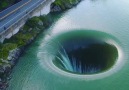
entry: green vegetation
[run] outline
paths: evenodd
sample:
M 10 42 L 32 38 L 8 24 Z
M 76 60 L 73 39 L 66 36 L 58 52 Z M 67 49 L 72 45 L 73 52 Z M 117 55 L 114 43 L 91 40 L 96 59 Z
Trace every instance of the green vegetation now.
M 3 44 L 0 49 L 0 58 L 4 60 L 7 59 L 9 52 L 9 51 L 14 49 L 17 48 L 17 44 L 9 43 L 5 43 L 7 44 Z M 1 60 L 0 59 L 0 64 L 2 64 Z
M 0 47 L 0 65 L 4 64 L 4 62 L 2 63 L 3 60 L 9 61 L 7 59 L 9 55 L 9 52 L 14 49 L 23 47 L 30 43 L 37 35 L 40 31 L 44 29 L 44 28 L 49 26 L 51 22 L 49 17 L 47 16 L 42 16 L 40 17 L 34 17 L 28 20 L 24 26 L 20 29 L 20 31 L 9 39 L 6 39 L 3 44 L 1 42 Z
M 25 26 L 27 26 L 33 28 L 37 25 L 39 26 L 38 23 L 40 20 L 41 19 L 37 17 L 33 17 L 35 18 L 32 18 L 27 21 Z
M 56 5 L 60 5 L 61 6 L 67 4 L 72 4 L 80 0 L 57 0 L 54 2 Z
M 50 15 L 50 14 L 46 16 L 43 16 L 30 18 L 20 30 L 20 31 L 9 39 L 7 39 L 2 43 L 0 43 L 0 81 L 1 79 L 0 83 L 0 87 L 1 86 L 4 88 L 6 88 L 6 86 L 9 86 L 5 83 L 8 81 L 8 77 L 11 71 L 11 69 L 15 64 L 17 62 L 16 59 L 18 59 L 19 55 L 20 54 L 17 54 L 22 52 L 19 50 L 23 50 L 26 46 L 32 42 L 39 33 L 52 24 L 53 20 Z
M 0 84 L 0 88 L 4 88 L 2 90 L 8 86 L 7 80 L 8 82 L 8 77 L 10 74 L 13 66 L 15 65 L 20 54 L 18 54 L 19 53 L 21 53 L 22 48 L 24 48 L 34 40 L 37 35 L 42 31 L 46 29 L 45 28 L 49 27 L 53 22 L 54 20 L 55 22 L 56 18 L 53 18 L 53 16 L 55 14 L 57 17 L 59 14 L 54 12 L 52 16 L 51 13 L 45 16 L 35 17 L 34 17 L 28 20 L 27 21 L 23 27 L 21 28 L 20 29 L 18 33 L 14 35 L 9 39 L 7 39 L 2 43 L 0 43 L 0 81 L 1 79 Z M 81 1 L 79 0 L 57 0 L 52 4 L 55 6 L 59 6 L 61 9 L 61 11 L 65 10 L 72 7 L 73 5 L 77 4 L 78 1 Z M 0 0 L 0 11 L 6 8 L 15 3 L 19 1 L 22 1 L 20 0 Z M 18 55 L 17 57 L 17 53 Z M 56 14 L 58 14 L 58 15 L 57 15 Z
M 35 17 L 34 17 L 28 20 L 25 24 L 20 30 L 20 31 L 9 39 L 6 39 L 2 45 L 0 42 L 0 65 L 4 64 L 6 62 L 3 62 L 3 60 L 5 61 L 5 59 L 8 63 L 8 60 L 9 52 L 14 49 L 23 47 L 30 43 L 37 35 L 39 32 L 45 28 L 46 28 L 51 25 L 54 19 L 51 15 L 52 14 L 49 14 L 45 16 Z M 57 6 L 59 6 L 64 9 L 67 9 L 69 5 L 73 5 L 77 2 L 81 0 L 56 0 L 53 4 Z M 1 2 L 0 0 L 0 4 L 5 3 L 10 3 L 10 5 L 12 1 L 13 3 L 17 1 L 17 2 L 21 0 L 2 0 Z
M 77 2 L 81 1 L 79 0 L 56 0 L 53 4 L 60 7 L 63 11 L 64 10 L 68 8 L 70 8 L 74 5 L 78 3 Z

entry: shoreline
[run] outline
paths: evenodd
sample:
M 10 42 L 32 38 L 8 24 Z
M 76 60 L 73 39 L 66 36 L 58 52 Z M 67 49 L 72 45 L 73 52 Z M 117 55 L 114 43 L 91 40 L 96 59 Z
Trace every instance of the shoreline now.
M 0 44 L 0 48 L 3 48 L 0 51 L 3 51 L 0 54 L 4 56 L 0 56 L 0 90 L 6 90 L 6 89 L 9 85 L 9 80 L 11 79 L 10 75 L 13 69 L 13 68 L 17 63 L 19 58 L 27 47 L 35 40 L 37 36 L 47 28 L 51 26 L 52 23 L 53 25 L 53 20 L 49 14 L 48 15 L 37 17 L 33 17 L 26 22 L 24 26 L 20 28 L 19 32 L 13 36 L 9 39 L 6 39 L 3 44 Z M 69 9 L 77 5 L 81 0 L 68 0 L 65 2 L 64 2 L 61 0 L 56 0 L 55 2 L 51 4 L 50 11 L 49 13 L 56 13 L 60 12 L 60 13 Z M 5 49 L 5 53 L 4 51 Z

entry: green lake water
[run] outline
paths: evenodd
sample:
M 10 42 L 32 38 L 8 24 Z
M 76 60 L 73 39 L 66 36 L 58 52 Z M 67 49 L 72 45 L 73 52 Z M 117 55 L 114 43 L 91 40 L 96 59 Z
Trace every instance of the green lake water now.
M 8 90 L 129 90 L 129 1 L 127 0 L 84 0 L 75 7 L 67 11 L 60 15 L 53 15 L 56 19 L 52 26 L 48 28 L 46 33 L 41 33 L 36 39 L 27 49 L 24 54 L 20 57 L 18 64 L 15 66 L 11 75 L 12 79 L 11 78 Z M 118 56 L 116 60 L 117 53 L 114 57 L 111 53 L 111 55 L 112 59 L 116 59 L 115 63 L 110 61 L 110 57 L 109 60 L 108 65 L 113 64 L 108 70 L 103 72 L 91 74 L 86 74 L 88 73 L 81 75 L 82 74 L 71 73 L 71 68 L 68 63 L 69 62 L 65 62 L 67 65 L 69 71 L 60 69 L 63 66 L 58 62 L 53 63 L 54 58 L 55 60 L 55 54 L 56 56 L 60 46 L 59 44 L 63 45 L 62 44 L 66 38 L 74 36 L 75 32 L 77 35 L 77 37 L 81 37 L 86 35 L 86 38 L 92 37 L 93 37 L 94 40 L 101 40 L 110 45 L 108 46 L 112 46 L 112 45 L 116 47 L 118 52 Z M 101 48 L 98 48 L 101 50 L 97 51 L 98 52 L 102 52 Z M 99 42 L 102 43 L 99 45 L 104 45 L 103 42 Z M 89 41 L 93 39 L 91 38 L 87 40 Z M 74 45 L 70 43 L 71 47 Z M 83 44 L 85 44 L 82 42 L 78 42 Z M 66 48 L 70 49 L 70 46 Z M 104 55 L 107 57 L 109 56 Z M 66 41 L 69 42 L 71 41 Z

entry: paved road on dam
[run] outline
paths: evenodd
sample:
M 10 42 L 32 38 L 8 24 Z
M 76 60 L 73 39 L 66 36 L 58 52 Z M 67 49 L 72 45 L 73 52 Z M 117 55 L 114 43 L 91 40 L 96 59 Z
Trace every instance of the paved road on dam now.
M 0 33 L 7 29 L 8 28 L 17 21 L 19 20 L 29 12 L 35 8 L 37 6 L 46 1 L 47 0 L 21 0 L 23 1 L 19 2 L 16 4 L 4 10 L 5 11 L 0 12 Z
M 30 2 L 32 1 L 30 0 L 23 0 L 19 2 L 4 10 L 0 12 L 0 20 L 4 19 L 5 18 L 14 12 L 16 12 L 16 11 L 24 6 Z

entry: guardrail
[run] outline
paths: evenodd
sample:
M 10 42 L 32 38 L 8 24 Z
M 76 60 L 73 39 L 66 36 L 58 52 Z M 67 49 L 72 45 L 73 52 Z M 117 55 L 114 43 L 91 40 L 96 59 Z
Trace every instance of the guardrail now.
M 8 26 L 6 25 L 11 22 L 14 18 L 9 21 L 4 25 L 0 27 L 0 30 L 2 30 L 0 33 L 1 36 L 5 31 L 6 33 L 6 30 L 10 29 L 10 28 L 24 18 L 28 15 L 30 14 L 28 13 L 31 13 L 33 11 L 47 0 L 38 0 L 37 2 L 32 5 L 22 12 L 18 14 L 15 18 L 19 17 L 21 14 L 21 13 L 25 14 L 21 16 L 23 17 L 21 17 L 16 21 Z

